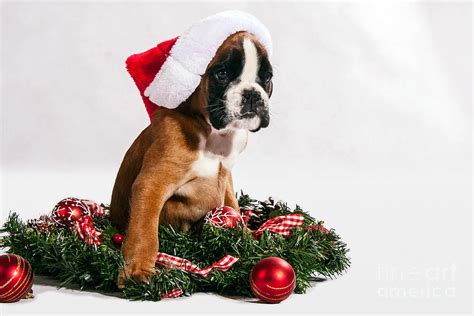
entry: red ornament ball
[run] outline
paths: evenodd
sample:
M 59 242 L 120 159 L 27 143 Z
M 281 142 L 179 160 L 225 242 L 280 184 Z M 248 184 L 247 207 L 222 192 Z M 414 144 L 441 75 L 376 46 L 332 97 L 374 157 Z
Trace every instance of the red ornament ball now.
M 69 226 L 74 224 L 77 220 L 86 215 L 90 215 L 88 207 L 82 200 L 75 198 L 66 198 L 57 203 L 52 212 L 52 218 L 54 222 L 60 225 L 64 225 Z
M 217 227 L 228 228 L 236 228 L 238 225 L 245 226 L 244 220 L 239 212 L 228 206 L 223 206 L 214 209 L 207 213 L 205 219 L 205 224 L 210 224 Z
M 116 233 L 112 238 L 113 243 L 116 245 L 121 245 L 123 242 L 124 236 L 122 234 L 118 233 Z
M 0 255 L 0 302 L 4 303 L 17 301 L 24 297 L 31 289 L 33 282 L 33 274 L 32 267 L 26 259 L 20 256 L 13 254 Z
M 252 268 L 250 275 L 250 283 L 252 291 L 256 297 L 267 303 L 278 303 L 284 300 L 290 296 L 295 288 L 295 283 L 296 275 L 291 265 L 286 261 L 278 257 L 268 257 L 261 260 Z

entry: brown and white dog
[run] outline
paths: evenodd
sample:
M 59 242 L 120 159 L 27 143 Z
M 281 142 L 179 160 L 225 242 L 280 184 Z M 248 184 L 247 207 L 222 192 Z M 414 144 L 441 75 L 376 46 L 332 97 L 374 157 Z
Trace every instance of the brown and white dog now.
M 234 193 L 231 170 L 238 156 L 245 148 L 249 131 L 254 132 L 269 125 L 269 99 L 272 93 L 272 69 L 265 47 L 249 32 L 238 32 L 228 37 L 220 46 L 193 94 L 175 109 L 160 108 L 154 115 L 152 122 L 137 138 L 126 153 L 117 176 L 110 206 L 112 223 L 121 229 L 126 229 L 126 238 L 122 248 L 125 264 L 118 277 L 118 285 L 123 288 L 126 277 L 145 283 L 154 272 L 156 255 L 159 247 L 158 234 L 158 224 L 169 224 L 177 229 L 185 231 L 199 224 L 210 209 L 224 205 L 239 209 Z

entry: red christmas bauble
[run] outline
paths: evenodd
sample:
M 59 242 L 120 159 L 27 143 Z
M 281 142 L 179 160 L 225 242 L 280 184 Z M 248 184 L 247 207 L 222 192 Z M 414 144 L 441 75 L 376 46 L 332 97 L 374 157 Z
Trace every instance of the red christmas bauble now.
M 118 233 L 116 233 L 112 238 L 113 243 L 116 245 L 121 245 L 123 242 L 124 236 L 122 234 Z
M 230 228 L 235 228 L 239 225 L 246 226 L 240 213 L 231 207 L 226 206 L 222 206 L 214 209 L 207 213 L 205 219 L 205 223 L 210 224 L 217 227 Z
M 13 254 L 0 255 L 0 302 L 4 303 L 9 302 L 14 302 L 19 300 L 27 294 L 31 288 L 33 283 L 33 273 L 32 268 L 28 261 L 23 257 Z
M 77 220 L 86 215 L 90 215 L 88 207 L 82 200 L 75 198 L 66 198 L 57 203 L 52 212 L 52 216 L 53 221 L 60 225 L 64 225 L 69 226 L 74 224 Z
M 268 257 L 261 260 L 252 268 L 250 275 L 250 283 L 252 291 L 256 297 L 268 303 L 278 303 L 289 297 L 292 293 L 295 287 L 295 283 L 296 275 L 291 265 L 286 261 L 278 257 Z

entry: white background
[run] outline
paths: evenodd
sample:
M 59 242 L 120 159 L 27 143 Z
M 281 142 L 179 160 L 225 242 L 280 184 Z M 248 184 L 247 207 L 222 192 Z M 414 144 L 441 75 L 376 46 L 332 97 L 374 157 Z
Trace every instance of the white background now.
M 273 36 L 275 76 L 271 127 L 251 136 L 249 146 L 234 169 L 235 186 L 261 199 L 271 195 L 300 205 L 338 232 L 351 248 L 352 268 L 338 279 L 316 284 L 306 295 L 295 295 L 279 305 L 255 304 L 211 294 L 198 294 L 191 297 L 159 302 L 131 302 L 97 293 L 74 291 L 36 283 L 34 300 L 0 306 L 5 314 L 28 313 L 102 312 L 119 313 L 237 313 L 342 313 L 469 312 L 472 292 L 471 136 L 472 10 L 469 2 L 237 2 L 83 2 L 3 2 L 1 16 L 1 218 L 2 222 L 10 210 L 18 211 L 25 220 L 46 213 L 63 197 L 74 196 L 109 202 L 115 175 L 125 151 L 149 121 L 139 95 L 124 66 L 126 57 L 179 34 L 194 21 L 225 9 L 242 9 L 254 14 L 266 24 Z

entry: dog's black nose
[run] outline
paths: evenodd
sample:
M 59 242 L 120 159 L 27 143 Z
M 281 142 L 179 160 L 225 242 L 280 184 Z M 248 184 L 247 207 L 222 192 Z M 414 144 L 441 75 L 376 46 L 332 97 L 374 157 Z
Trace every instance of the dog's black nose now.
M 260 93 L 253 89 L 244 89 L 242 93 L 242 108 L 241 113 L 254 112 L 256 112 L 257 108 L 264 105 L 264 102 L 262 98 Z

